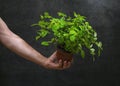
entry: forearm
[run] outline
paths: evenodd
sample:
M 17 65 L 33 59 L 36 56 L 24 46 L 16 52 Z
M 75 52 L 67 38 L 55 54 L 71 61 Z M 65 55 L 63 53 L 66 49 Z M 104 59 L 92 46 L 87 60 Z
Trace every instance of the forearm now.
M 45 64 L 44 63 L 44 61 L 48 58 L 46 58 L 34 49 L 22 39 L 18 36 L 9 30 L 5 23 L 0 20 L 0 42 L 8 48 L 17 54 L 25 58 L 26 59 L 41 65 Z

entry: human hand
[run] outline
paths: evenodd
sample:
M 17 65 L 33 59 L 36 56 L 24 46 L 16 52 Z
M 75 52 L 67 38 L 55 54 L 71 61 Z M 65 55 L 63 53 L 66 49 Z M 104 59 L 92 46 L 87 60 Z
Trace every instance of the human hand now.
M 56 56 L 56 52 L 55 52 L 48 58 L 47 59 L 45 62 L 45 63 L 44 67 L 50 69 L 54 69 L 61 70 L 66 69 L 70 67 L 72 62 L 73 62 L 73 58 L 71 61 L 62 61 L 62 59 L 58 60 Z

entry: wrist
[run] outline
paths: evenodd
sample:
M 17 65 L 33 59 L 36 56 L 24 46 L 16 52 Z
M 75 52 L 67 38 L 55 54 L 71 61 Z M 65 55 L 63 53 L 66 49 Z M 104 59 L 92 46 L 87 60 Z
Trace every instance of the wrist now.
M 37 58 L 39 59 L 34 63 L 36 63 L 44 67 L 45 67 L 47 59 L 48 58 L 40 54 Z

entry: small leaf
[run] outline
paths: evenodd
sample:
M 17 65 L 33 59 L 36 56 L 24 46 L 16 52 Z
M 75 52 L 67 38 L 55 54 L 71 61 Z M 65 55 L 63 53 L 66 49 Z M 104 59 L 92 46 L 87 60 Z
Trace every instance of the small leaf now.
M 100 47 L 98 50 L 98 56 L 100 56 L 101 52 Z
M 62 13 L 63 12 L 58 12 L 58 16 L 65 17 L 66 17 L 66 14 Z
M 36 36 L 35 38 L 36 40 L 40 39 L 40 36 Z
M 93 44 L 91 44 L 90 47 L 91 49 L 93 46 Z
M 86 25 L 89 26 L 89 22 L 85 22 Z
M 79 16 L 75 13 L 77 12 L 74 12 L 74 17 L 75 17 Z
M 94 32 L 94 37 L 97 37 L 97 34 L 98 33 Z
M 76 31 L 72 30 L 71 29 L 69 33 L 72 34 L 76 35 L 77 34 Z
M 95 49 L 93 48 L 89 49 L 92 51 L 90 52 L 95 52 Z
M 82 45 L 79 43 L 78 45 L 80 49 L 82 49 Z
M 96 49 L 92 48 L 91 47 L 90 52 L 91 55 L 95 55 L 95 50 Z
M 49 13 L 48 12 L 44 12 L 45 17 L 46 16 L 49 16 Z
M 38 24 L 40 27 L 45 28 L 46 28 L 45 21 L 39 21 Z
M 40 43 L 42 44 L 40 45 L 48 46 L 50 44 L 46 41 L 44 41 Z
M 33 24 L 30 26 L 38 26 L 38 24 Z
M 100 41 L 98 44 L 98 47 L 102 47 L 102 43 Z
M 44 19 L 44 16 L 42 15 L 39 17 L 42 19 Z
M 40 33 L 41 37 L 45 37 L 48 33 L 48 31 L 43 29 L 41 29 L 41 35 Z
M 96 45 L 100 48 L 102 49 L 102 42 L 96 42 Z
M 85 53 L 84 50 L 81 50 L 81 55 L 83 59 L 85 57 Z
M 75 36 L 73 34 L 71 37 L 70 35 L 70 40 L 73 41 L 75 41 Z
M 89 29 L 92 29 L 92 26 L 88 26 Z

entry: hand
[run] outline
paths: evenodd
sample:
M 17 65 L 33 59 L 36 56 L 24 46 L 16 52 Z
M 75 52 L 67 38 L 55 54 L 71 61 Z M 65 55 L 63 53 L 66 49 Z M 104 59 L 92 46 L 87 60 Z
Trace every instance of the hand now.
M 66 69 L 70 67 L 73 60 L 68 62 L 66 61 L 62 62 L 62 60 L 57 60 L 56 53 L 55 51 L 45 62 L 45 63 L 44 67 L 50 69 L 54 69 L 61 70 Z

